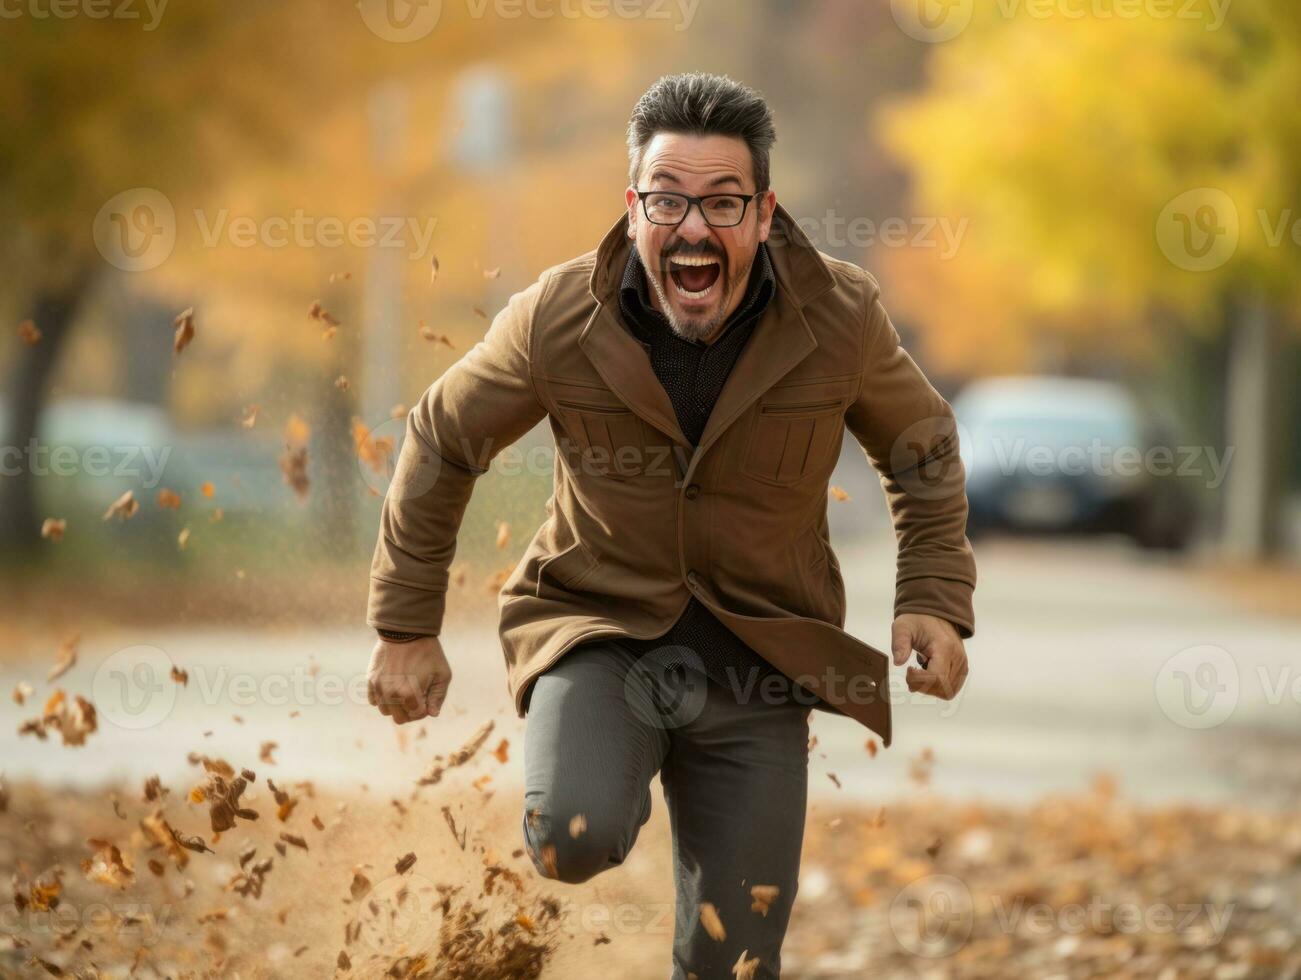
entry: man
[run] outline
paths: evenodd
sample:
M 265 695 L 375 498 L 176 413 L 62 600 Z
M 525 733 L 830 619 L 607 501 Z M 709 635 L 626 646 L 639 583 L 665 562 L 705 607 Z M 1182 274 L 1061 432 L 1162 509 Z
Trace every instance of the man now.
M 368 622 L 381 631 L 370 666 L 370 700 L 399 724 L 439 714 L 452 673 L 437 637 L 459 524 L 474 483 L 495 454 L 547 417 L 557 446 L 555 488 L 546 519 L 502 589 L 500 628 L 515 708 L 526 724 L 524 834 L 533 863 L 544 876 L 577 883 L 622 862 L 651 811 L 650 780 L 660 772 L 673 830 L 677 905 L 673 950 L 674 978 L 775 977 L 797 883 L 806 803 L 808 718 L 812 708 L 845 714 L 891 740 L 887 657 L 843 631 L 846 596 L 826 527 L 828 484 L 847 426 L 881 474 L 899 543 L 892 648 L 896 666 L 919 656 L 906 675 L 910 690 L 952 699 L 967 677 L 963 640 L 973 632 L 974 563 L 965 531 L 967 509 L 952 412 L 903 350 L 868 273 L 816 251 L 770 190 L 771 113 L 760 95 L 724 77 L 693 74 L 662 78 L 637 102 L 629 127 L 630 177 L 623 213 L 596 250 L 547 271 L 497 315 L 483 340 L 433 384 L 410 414 L 373 561 Z

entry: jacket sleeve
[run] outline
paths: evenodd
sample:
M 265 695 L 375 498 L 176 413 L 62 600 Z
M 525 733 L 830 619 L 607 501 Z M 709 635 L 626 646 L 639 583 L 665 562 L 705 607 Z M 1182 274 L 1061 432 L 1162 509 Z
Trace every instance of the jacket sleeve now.
M 532 340 L 535 312 L 547 281 L 546 277 L 513 296 L 492 322 L 485 336 L 428 388 L 407 416 L 405 436 L 381 512 L 379 533 L 371 567 L 367 623 L 373 627 L 437 635 L 443 623 L 449 568 L 455 553 L 458 531 L 476 479 L 486 471 L 492 458 L 527 432 L 546 414 L 534 385 Z
M 974 556 L 966 534 L 968 507 L 955 418 L 949 404 L 933 387 L 904 348 L 872 282 L 865 322 L 862 380 L 859 391 L 845 418 L 847 425 L 880 475 L 897 539 L 898 549 L 894 615 L 923 612 L 952 622 L 964 639 L 974 634 L 973 594 L 976 581 Z

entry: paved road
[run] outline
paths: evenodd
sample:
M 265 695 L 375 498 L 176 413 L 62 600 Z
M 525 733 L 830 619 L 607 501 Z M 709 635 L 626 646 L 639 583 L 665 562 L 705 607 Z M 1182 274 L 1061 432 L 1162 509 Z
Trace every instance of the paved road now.
M 1124 793 L 1140 800 L 1241 801 L 1297 806 L 1301 799 L 1301 621 L 1245 612 L 1170 563 L 1145 557 L 1120 543 L 992 542 L 979 545 L 978 636 L 968 643 L 973 667 L 967 690 L 957 704 L 905 699 L 897 706 L 895 745 L 872 760 L 865 750 L 866 730 L 844 719 L 816 713 L 813 792 L 879 800 L 912 790 L 908 766 L 928 746 L 936 754 L 931 786 L 944 795 L 1019 800 L 1083 788 L 1100 771 L 1114 775 Z M 518 781 L 523 730 L 508 701 L 494 622 L 455 624 L 444 640 L 456 670 L 449 716 L 427 725 L 427 738 L 404 740 L 365 704 L 361 680 L 370 641 L 366 630 L 299 629 L 282 633 L 154 631 L 85 636 L 79 665 L 58 682 L 70 691 L 94 691 L 102 729 L 78 749 L 16 736 L 18 722 L 39 712 L 47 663 L 8 665 L 0 671 L 0 687 L 7 693 L 21 679 L 38 691 L 25 707 L 5 701 L 0 736 L 0 765 L 11 780 L 27 776 L 92 785 L 118 776 L 134 781 L 153 773 L 182 780 L 187 751 L 203 751 L 245 766 L 256 761 L 262 742 L 276 740 L 276 769 L 282 776 L 403 791 L 434 754 L 455 748 L 488 716 L 515 748 L 507 767 L 492 766 L 499 785 Z M 894 544 L 878 532 L 838 548 L 849 593 L 849 631 L 880 648 L 887 647 Z M 172 662 L 190 672 L 188 687 L 158 683 Z M 117 653 L 141 645 L 154 648 L 152 672 L 140 672 L 141 651 Z M 834 771 L 844 789 L 836 788 L 825 773 Z

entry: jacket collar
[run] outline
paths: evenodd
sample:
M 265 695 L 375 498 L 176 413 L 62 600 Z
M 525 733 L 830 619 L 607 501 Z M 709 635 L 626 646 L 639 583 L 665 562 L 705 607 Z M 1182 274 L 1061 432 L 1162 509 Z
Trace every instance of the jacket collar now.
M 816 348 L 817 343 L 801 311 L 805 304 L 835 286 L 835 279 L 816 249 L 784 208 L 776 206 L 768 247 L 777 286 L 776 293 L 748 339 L 725 383 L 683 479 L 687 481 L 706 450 L 752 402 Z M 678 424 L 669 396 L 655 375 L 645 350 L 619 320 L 618 293 L 631 248 L 625 211 L 606 234 L 597 249 L 589 288 L 598 305 L 579 338 L 579 344 L 612 391 L 634 412 L 688 450 L 692 447 Z

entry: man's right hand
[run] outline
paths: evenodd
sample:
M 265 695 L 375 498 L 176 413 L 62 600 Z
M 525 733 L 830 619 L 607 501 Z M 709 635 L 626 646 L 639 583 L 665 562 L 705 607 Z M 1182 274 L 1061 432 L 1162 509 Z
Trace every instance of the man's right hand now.
M 400 643 L 378 638 L 372 654 L 368 671 L 368 700 L 384 715 L 392 718 L 397 725 L 439 715 L 450 684 L 452 673 L 438 638 L 430 636 Z

